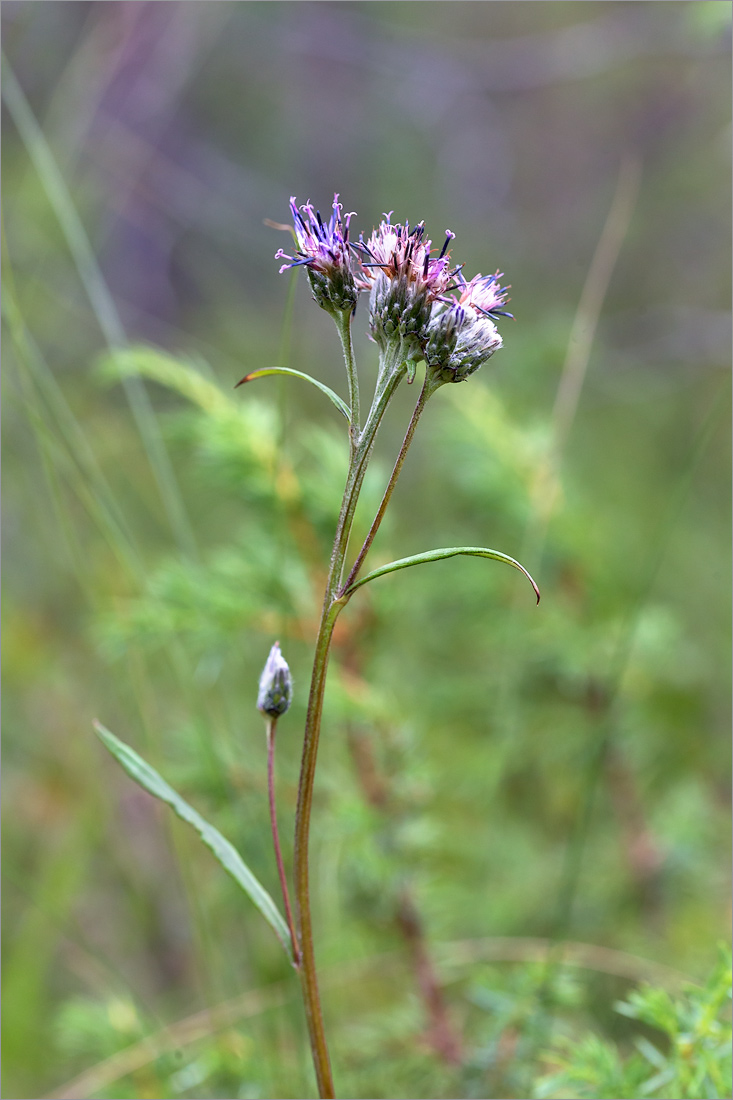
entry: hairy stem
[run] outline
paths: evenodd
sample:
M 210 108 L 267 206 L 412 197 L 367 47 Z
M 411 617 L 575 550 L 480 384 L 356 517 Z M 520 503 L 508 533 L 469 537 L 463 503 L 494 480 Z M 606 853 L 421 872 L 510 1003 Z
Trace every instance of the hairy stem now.
M 352 454 L 356 447 L 361 429 L 360 420 L 359 386 L 358 377 L 354 357 L 351 331 L 352 317 L 350 313 L 343 312 L 335 315 L 335 320 L 342 346 L 347 375 L 349 396 L 350 418 L 350 443 Z
M 277 718 L 266 717 L 267 755 L 268 794 L 271 824 L 276 861 L 281 887 L 287 922 L 290 931 L 293 953 L 293 960 L 297 970 L 300 965 L 300 950 L 294 924 L 279 837 L 276 812 L 274 777 L 274 760 L 275 738 L 277 723 Z

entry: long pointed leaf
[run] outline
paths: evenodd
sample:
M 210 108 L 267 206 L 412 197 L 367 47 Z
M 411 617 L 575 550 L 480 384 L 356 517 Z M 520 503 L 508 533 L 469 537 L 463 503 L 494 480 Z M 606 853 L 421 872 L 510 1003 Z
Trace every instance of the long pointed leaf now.
M 132 749 L 99 723 L 94 722 L 95 730 L 106 747 L 131 777 L 135 781 L 152 795 L 169 805 L 180 818 L 193 826 L 221 864 L 248 896 L 274 930 L 292 962 L 292 949 L 289 930 L 284 919 L 270 895 L 254 876 L 232 844 L 207 822 L 148 764 Z
M 266 376 L 279 374 L 293 376 L 308 381 L 324 393 L 347 419 L 350 420 L 350 413 L 347 405 L 336 393 L 324 384 L 307 374 L 294 369 L 283 367 L 271 367 L 257 370 L 247 375 L 236 384 L 235 388 L 258 378 Z
M 351 585 L 342 595 L 349 596 L 359 587 L 379 577 L 398 570 L 416 565 L 432 562 L 459 555 L 474 556 L 489 558 L 508 564 L 520 571 L 530 582 L 534 590 L 538 604 L 540 600 L 539 588 L 527 570 L 516 560 L 495 550 L 479 547 L 455 547 L 438 549 L 394 561 L 371 572 Z

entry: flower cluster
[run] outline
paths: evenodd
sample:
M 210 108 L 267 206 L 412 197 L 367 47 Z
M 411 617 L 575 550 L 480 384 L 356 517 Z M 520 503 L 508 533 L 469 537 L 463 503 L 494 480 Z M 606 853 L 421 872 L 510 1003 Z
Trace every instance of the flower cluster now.
M 292 257 L 279 250 L 275 257 L 289 260 L 280 270 L 305 265 L 316 302 L 329 311 L 354 312 L 358 291 L 370 292 L 370 334 L 384 352 L 392 346 L 404 362 L 424 359 L 436 382 L 463 382 L 503 345 L 495 323 L 496 318 L 513 316 L 504 310 L 507 288 L 500 285 L 501 274 L 478 275 L 467 283 L 461 272 L 461 265 L 454 266 L 450 257 L 450 245 L 455 235 L 449 231 L 437 256 L 422 221 L 411 228 L 409 223 L 392 223 L 389 213 L 366 241 L 361 234 L 357 243 L 349 243 L 350 214 L 342 217 L 342 208 L 335 194 L 331 219 L 326 225 L 309 202 L 298 208 L 293 197 L 290 202 L 298 248 Z

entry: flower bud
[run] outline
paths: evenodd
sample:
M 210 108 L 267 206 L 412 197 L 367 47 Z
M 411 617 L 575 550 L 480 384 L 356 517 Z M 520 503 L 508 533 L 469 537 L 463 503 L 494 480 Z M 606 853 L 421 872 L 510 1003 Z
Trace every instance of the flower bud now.
M 272 718 L 277 718 L 286 712 L 291 705 L 293 688 L 292 679 L 289 668 L 280 651 L 279 642 L 276 642 L 272 647 L 260 679 L 257 706 L 260 711 Z

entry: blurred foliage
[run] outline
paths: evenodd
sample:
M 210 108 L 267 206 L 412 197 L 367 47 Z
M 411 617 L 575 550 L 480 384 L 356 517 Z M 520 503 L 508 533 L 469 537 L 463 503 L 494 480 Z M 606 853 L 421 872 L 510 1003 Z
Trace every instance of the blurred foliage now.
M 316 943 L 339 1091 L 342 1096 L 493 1096 L 590 1095 L 673 1071 L 652 1095 L 721 1095 L 722 969 L 703 991 L 678 993 L 684 978 L 704 981 L 730 917 L 729 375 L 730 13 L 729 3 L 125 3 L 10 2 L 3 5 L 6 111 L 3 139 L 4 711 L 4 1095 L 121 1097 L 312 1096 L 313 1084 L 297 987 L 273 937 L 199 842 L 106 759 L 91 730 L 95 717 L 136 748 L 242 851 L 257 877 L 276 895 L 265 783 L 265 737 L 255 703 L 259 672 L 276 637 L 295 675 L 296 699 L 278 734 L 278 799 L 287 860 L 314 630 L 346 462 L 344 422 L 325 398 L 296 379 L 266 378 L 234 391 L 244 373 L 279 362 L 309 372 L 344 395 L 337 337 L 296 276 L 279 277 L 273 255 L 282 240 L 262 219 L 285 220 L 289 194 L 326 204 L 336 188 L 364 232 L 386 211 L 458 233 L 453 255 L 468 272 L 506 270 L 517 320 L 501 327 L 506 347 L 468 385 L 444 388 L 426 413 L 371 559 L 374 564 L 443 545 L 490 545 L 523 561 L 543 588 L 539 610 L 521 576 L 494 563 L 461 558 L 388 577 L 359 591 L 340 621 L 329 677 L 312 840 Z M 579 301 L 624 163 L 639 165 L 640 186 L 605 296 L 568 433 L 555 402 Z M 356 538 L 375 510 L 416 395 L 402 386 L 381 431 L 357 520 Z M 361 306 L 354 323 L 362 384 L 368 390 L 375 362 Z M 686 1034 L 713 1086 L 681 1079 Z M 41 129 L 19 111 L 13 75 Z M 612 1008 L 620 999 L 637 1013 L 633 1023 Z
M 642 1034 L 635 1038 L 637 1052 L 625 1058 L 616 1046 L 593 1035 L 582 1038 L 558 1040 L 556 1049 L 547 1059 L 558 1064 L 558 1070 L 541 1080 L 536 1095 L 540 1097 L 559 1097 L 572 1100 L 576 1097 L 625 1098 L 648 1097 L 690 1098 L 731 1096 L 731 955 L 726 947 L 704 987 L 691 987 L 682 995 L 675 997 L 665 990 L 646 985 L 615 1006 L 622 1015 L 647 1025 L 665 1040 L 663 1051 Z

